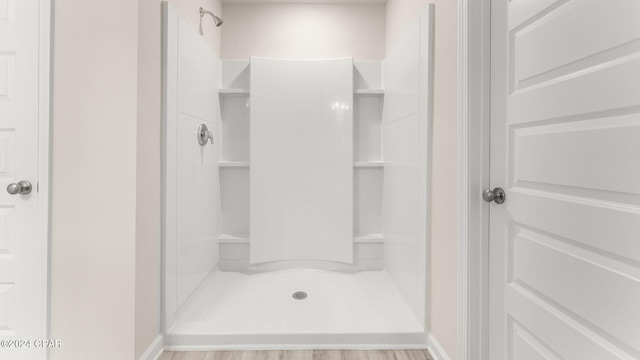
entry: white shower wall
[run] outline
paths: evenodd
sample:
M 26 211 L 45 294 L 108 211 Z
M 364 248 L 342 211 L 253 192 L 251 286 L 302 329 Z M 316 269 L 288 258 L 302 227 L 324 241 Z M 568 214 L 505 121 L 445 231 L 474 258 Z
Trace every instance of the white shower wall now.
M 353 58 L 300 61 L 251 57 L 251 116 L 250 145 L 251 149 L 250 188 L 251 199 L 250 218 L 251 227 L 250 258 L 252 264 L 279 260 L 320 260 L 353 263 Z
M 217 99 L 218 61 L 217 57 L 196 32 L 177 13 L 172 7 L 165 4 L 164 13 L 164 35 L 165 57 L 163 65 L 165 74 L 164 83 L 164 124 L 166 160 L 165 169 L 166 176 L 164 193 L 165 209 L 165 310 L 168 324 L 176 312 L 215 267 L 219 260 L 217 241 L 221 227 L 217 144 L 202 146 L 197 141 L 197 131 L 200 124 L 205 124 L 217 139 L 217 120 L 219 116 L 219 107 Z
M 253 168 L 250 157 L 250 117 L 249 98 L 256 95 L 250 89 L 250 65 L 248 60 L 230 61 L 222 61 L 220 79 L 221 120 L 220 124 L 221 144 L 220 166 L 223 225 L 223 234 L 220 239 L 220 269 L 224 271 L 262 271 L 296 267 L 309 267 L 345 271 L 382 270 L 383 246 L 381 232 L 382 179 L 383 175 L 381 142 L 382 108 L 383 95 L 382 88 L 382 63 L 378 61 L 353 61 L 353 164 L 348 165 L 353 174 L 353 214 L 344 217 L 353 217 L 353 232 L 350 245 L 353 249 L 353 264 L 332 262 L 292 260 L 252 267 L 249 263 L 250 251 L 250 180 Z
M 385 60 L 385 91 L 383 131 L 384 183 L 383 188 L 382 225 L 385 242 L 384 259 L 387 270 L 406 296 L 424 326 L 425 322 L 428 246 L 427 229 L 428 181 L 430 158 L 431 93 L 432 43 L 432 7 L 430 6 L 414 21 L 408 27 L 388 54 Z

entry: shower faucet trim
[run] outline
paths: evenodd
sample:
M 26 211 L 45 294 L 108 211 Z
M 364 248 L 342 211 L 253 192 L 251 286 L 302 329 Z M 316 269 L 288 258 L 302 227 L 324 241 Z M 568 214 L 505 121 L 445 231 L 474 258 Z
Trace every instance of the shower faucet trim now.
M 212 145 L 214 144 L 214 138 L 212 132 L 209 131 L 207 126 L 205 124 L 201 124 L 198 129 L 197 134 L 198 143 L 202 146 L 206 145 L 209 140 Z

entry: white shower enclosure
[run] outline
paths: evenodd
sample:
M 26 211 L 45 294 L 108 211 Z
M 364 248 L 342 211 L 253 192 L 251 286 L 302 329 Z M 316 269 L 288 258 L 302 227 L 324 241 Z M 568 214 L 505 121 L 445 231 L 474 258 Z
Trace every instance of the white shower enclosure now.
M 163 3 L 163 157 L 164 161 L 163 304 L 163 328 L 167 350 L 336 348 L 349 349 L 424 348 L 427 342 L 428 236 L 429 164 L 432 64 L 432 10 L 430 6 L 408 26 L 397 45 L 387 53 L 384 61 L 360 61 L 350 58 L 328 59 L 272 59 L 256 57 L 243 60 L 221 60 L 168 4 Z M 213 141 L 202 145 L 198 140 L 203 123 L 213 135 Z

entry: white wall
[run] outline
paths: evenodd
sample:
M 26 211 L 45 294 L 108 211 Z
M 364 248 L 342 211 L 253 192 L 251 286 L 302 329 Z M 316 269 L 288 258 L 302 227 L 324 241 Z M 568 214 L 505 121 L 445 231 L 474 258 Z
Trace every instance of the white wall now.
M 167 290 L 167 297 L 175 296 L 178 309 L 218 263 L 218 239 L 221 227 L 218 164 L 219 135 L 216 130 L 219 114 L 218 93 L 218 59 L 216 55 L 182 17 L 169 8 L 170 21 L 168 27 L 169 38 L 167 68 L 168 75 L 167 84 L 167 137 L 173 139 L 167 142 L 167 160 L 175 163 L 167 168 L 167 175 L 176 181 L 167 182 L 167 198 L 177 199 L 174 203 L 167 200 L 167 247 L 166 251 L 168 280 L 170 272 L 175 270 L 176 282 L 176 292 L 171 294 Z M 201 124 L 205 124 L 214 137 L 214 144 L 208 143 L 202 147 L 197 140 L 197 130 Z M 169 234 L 170 222 L 175 222 L 171 227 L 176 231 Z M 175 242 L 175 247 L 169 245 L 170 240 Z
M 221 59 L 247 60 L 251 56 L 297 59 L 347 57 L 353 56 L 357 60 L 380 60 L 384 58 L 385 18 L 385 8 L 383 4 L 287 4 L 223 4 L 224 22 L 222 33 Z
M 286 260 L 320 260 L 353 263 L 353 62 L 351 58 L 317 61 L 298 61 L 251 58 L 250 135 L 250 218 L 251 240 L 250 260 L 252 264 Z M 330 103 L 340 105 L 339 109 L 325 106 Z
M 429 134 L 430 114 L 429 110 L 430 72 L 431 55 L 430 50 L 430 33 L 431 25 L 429 13 L 425 10 L 421 16 L 406 24 L 404 30 L 393 47 L 388 52 L 385 61 L 385 87 L 383 132 L 384 156 L 383 204 L 382 211 L 385 252 L 385 263 L 390 275 L 394 278 L 412 305 L 415 313 L 423 326 L 426 312 L 427 222 L 427 197 L 429 150 Z
M 71 360 L 82 359 L 132 359 L 134 353 L 136 209 L 136 167 L 138 38 L 138 3 L 130 0 L 87 1 L 61 0 L 55 2 L 53 38 L 53 103 L 51 265 L 51 307 L 50 338 L 62 340 L 63 348 L 51 350 L 51 359 Z
M 161 86 L 160 67 L 160 0 L 86 2 L 77 0 L 56 0 L 54 10 L 52 202 L 51 337 L 62 339 L 65 348 L 51 352 L 51 359 L 137 359 L 160 332 L 160 125 Z M 221 10 L 220 0 L 172 1 L 196 31 L 200 30 L 198 7 L 202 6 L 219 14 Z M 202 23 L 203 38 L 219 54 L 220 30 L 209 20 Z
M 387 24 L 386 35 L 387 49 L 392 49 L 407 23 L 416 17 L 420 10 L 428 3 L 435 3 L 435 45 L 432 141 L 431 216 L 430 222 L 431 226 L 430 272 L 429 307 L 430 331 L 453 360 L 457 359 L 457 194 L 457 56 L 457 0 L 388 0 L 387 5 Z
M 160 331 L 160 285 L 161 183 L 161 0 L 139 0 L 138 28 L 138 99 L 137 174 L 136 249 L 136 332 L 135 359 L 139 358 Z M 192 0 L 188 1 L 170 0 L 171 5 L 175 7 L 181 15 L 202 37 L 215 53 L 219 55 L 220 45 L 220 28 L 216 28 L 211 18 L 204 18 L 201 25 L 198 9 L 200 6 L 221 16 L 221 0 Z

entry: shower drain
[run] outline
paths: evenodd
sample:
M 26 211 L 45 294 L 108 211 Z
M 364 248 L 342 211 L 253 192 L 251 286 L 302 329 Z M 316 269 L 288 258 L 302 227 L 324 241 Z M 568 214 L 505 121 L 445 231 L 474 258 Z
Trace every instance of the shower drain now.
M 307 298 L 307 293 L 303 291 L 298 291 L 293 293 L 292 297 L 297 300 L 302 300 Z

